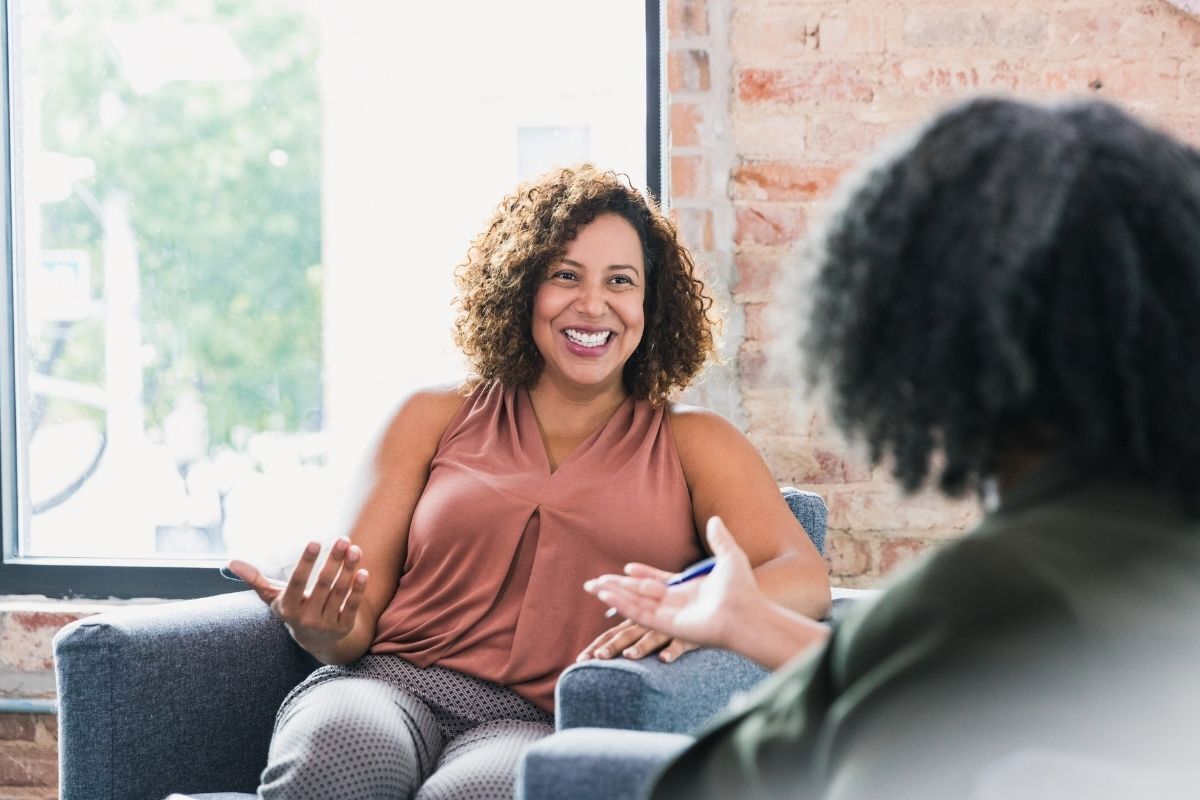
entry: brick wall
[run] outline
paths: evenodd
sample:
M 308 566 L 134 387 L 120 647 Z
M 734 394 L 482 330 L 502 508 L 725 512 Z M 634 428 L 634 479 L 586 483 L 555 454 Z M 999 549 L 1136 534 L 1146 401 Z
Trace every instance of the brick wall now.
M 953 98 L 981 90 L 1047 96 L 1094 93 L 1120 101 L 1200 145 L 1200 21 L 1162 0 L 1017 0 L 982 2 L 937 0 L 666 0 L 669 37 L 668 69 L 673 213 L 700 261 L 710 267 L 727 313 L 724 367 L 716 368 L 692 396 L 739 421 L 771 465 L 779 481 L 817 489 L 829 500 L 831 565 L 836 582 L 850 586 L 871 585 L 913 555 L 964 530 L 976 517 L 973 503 L 948 504 L 928 495 L 901 502 L 882 470 L 871 470 L 832 433 L 820 413 L 804 405 L 794 385 L 771 369 L 766 346 L 776 337 L 768 314 L 792 246 L 806 234 L 840 174 L 882 139 Z M 94 609 L 41 607 L 0 610 L 0 696 L 46 697 L 53 691 L 49 641 L 57 627 Z M 0 714 L 0 800 L 39 800 L 56 795 L 55 718 L 49 715 Z
M 1116 100 L 1199 145 L 1200 139 L 1200 19 L 1162 0 L 705 0 L 672 0 L 668 5 L 674 212 L 689 243 L 712 269 L 730 312 L 727 349 L 731 362 L 718 377 L 720 391 L 699 390 L 697 401 L 726 400 L 734 416 L 766 458 L 779 480 L 821 491 L 830 506 L 830 561 L 835 583 L 870 587 L 904 561 L 968 528 L 978 515 L 973 501 L 949 503 L 929 494 L 902 500 L 882 470 L 867 469 L 861 456 L 845 445 L 787 377 L 773 370 L 767 347 L 779 337 L 771 317 L 782 274 L 797 267 L 788 254 L 819 218 L 839 177 L 879 142 L 956 98 L 991 91 L 1034 97 L 1094 95 Z
M 61 604 L 48 601 L 15 602 L 0 600 L 0 697 L 28 701 L 43 701 L 54 697 L 53 659 L 51 645 L 54 634 L 67 623 L 101 610 L 102 606 L 91 604 Z M 48 800 L 57 796 L 57 719 L 51 714 L 20 713 L 16 714 L 0 714 L 0 800 Z

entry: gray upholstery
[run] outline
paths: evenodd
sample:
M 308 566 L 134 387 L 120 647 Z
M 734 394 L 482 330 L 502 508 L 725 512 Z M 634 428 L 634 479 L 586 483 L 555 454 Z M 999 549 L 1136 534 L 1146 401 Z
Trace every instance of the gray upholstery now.
M 265 763 L 275 712 L 287 692 L 318 665 L 292 642 L 286 631 L 252 592 L 205 599 L 124 609 L 88 618 L 64 628 L 55 641 L 60 733 L 60 788 L 62 800 L 160 800 L 175 791 L 221 800 L 251 796 Z M 588 662 L 568 668 L 558 686 L 558 732 L 532 747 L 521 770 L 524 796 L 530 800 L 563 797 L 635 797 L 658 767 L 686 745 L 687 735 L 725 704 L 734 692 L 748 689 L 767 673 L 733 653 L 699 649 L 666 666 L 656 660 Z M 826 506 L 817 494 L 784 489 L 785 498 L 818 548 L 823 550 Z
M 88 618 L 64 628 L 54 640 L 59 704 L 60 789 L 62 800 L 160 800 L 173 791 L 254 791 L 265 760 L 276 710 L 289 690 L 318 665 L 292 641 L 281 624 L 251 591 L 171 604 L 128 608 Z
M 605 800 L 640 797 L 660 768 L 691 743 L 693 737 L 672 733 L 654 733 L 598 728 L 577 728 L 557 733 L 540 741 L 528 750 L 518 776 L 519 798 L 569 798 L 573 800 Z
M 560 730 L 584 727 L 691 733 L 713 715 L 725 707 L 732 693 L 749 690 L 769 674 L 763 668 L 731 652 L 706 648 L 684 654 L 675 663 L 666 664 L 655 658 L 636 660 L 587 661 L 573 665 L 564 672 L 556 688 L 556 728 Z

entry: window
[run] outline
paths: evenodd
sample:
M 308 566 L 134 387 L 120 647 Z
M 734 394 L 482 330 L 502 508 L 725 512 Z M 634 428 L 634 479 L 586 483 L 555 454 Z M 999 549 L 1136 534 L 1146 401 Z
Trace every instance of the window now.
M 393 405 L 409 388 L 463 374 L 449 337 L 453 270 L 496 202 L 518 182 L 557 164 L 587 160 L 628 173 L 635 184 L 661 189 L 660 7 L 646 0 L 407 3 L 330 2 L 318 0 L 9 0 L 5 7 L 4 192 L 7 251 L 0 440 L 3 541 L 0 594 L 184 597 L 240 589 L 213 570 L 231 554 L 278 563 L 307 540 L 340 533 L 351 477 Z

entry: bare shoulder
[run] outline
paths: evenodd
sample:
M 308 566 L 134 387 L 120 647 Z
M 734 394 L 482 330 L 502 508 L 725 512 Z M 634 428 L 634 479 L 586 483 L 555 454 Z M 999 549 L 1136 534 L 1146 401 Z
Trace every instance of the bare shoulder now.
M 720 414 L 710 409 L 699 406 L 671 403 L 668 407 L 676 448 L 685 467 L 697 461 L 723 457 L 753 449 L 752 445 L 735 425 Z
M 467 393 L 457 384 L 424 387 L 414 390 L 399 402 L 381 437 L 378 450 L 380 457 L 387 458 L 406 450 L 409 454 L 426 454 L 431 458 L 446 428 L 467 399 Z

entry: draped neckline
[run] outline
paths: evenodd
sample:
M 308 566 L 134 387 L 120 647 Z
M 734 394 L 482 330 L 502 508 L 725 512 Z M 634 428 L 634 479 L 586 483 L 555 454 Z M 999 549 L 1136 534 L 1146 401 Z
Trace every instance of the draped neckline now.
M 530 454 L 540 465 L 547 475 L 552 478 L 585 456 L 613 423 L 615 419 L 631 406 L 633 399 L 632 395 L 627 394 L 623 401 L 617 405 L 608 418 L 581 442 L 570 451 L 556 466 L 552 466 L 548 445 L 542 434 L 542 430 L 528 389 L 522 387 L 519 391 L 519 399 L 517 413 L 519 426 L 526 431 L 531 431 L 533 435 L 520 437 L 528 442 L 527 448 L 536 452 Z

